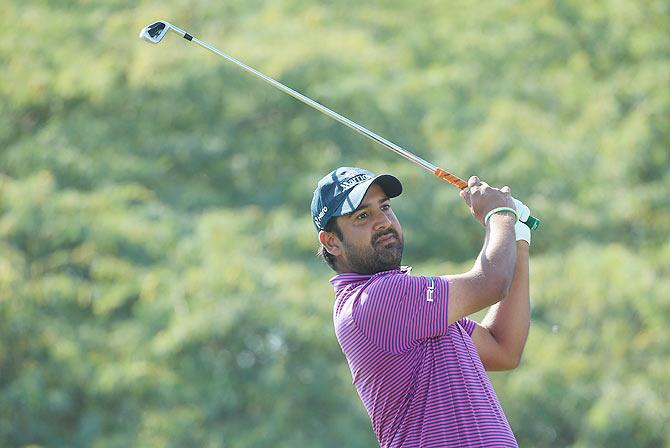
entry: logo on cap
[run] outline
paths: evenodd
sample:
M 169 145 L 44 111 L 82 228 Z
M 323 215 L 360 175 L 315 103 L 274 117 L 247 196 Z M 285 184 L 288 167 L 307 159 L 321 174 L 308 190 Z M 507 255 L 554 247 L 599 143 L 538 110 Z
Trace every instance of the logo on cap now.
M 317 216 L 314 217 L 314 220 L 317 226 L 320 227 L 321 227 L 321 221 L 327 212 L 328 211 L 328 207 L 326 206 L 324 206 Z
M 373 176 L 366 174 L 359 174 L 345 181 L 341 182 L 339 186 L 343 191 L 349 189 L 358 184 L 372 178 Z

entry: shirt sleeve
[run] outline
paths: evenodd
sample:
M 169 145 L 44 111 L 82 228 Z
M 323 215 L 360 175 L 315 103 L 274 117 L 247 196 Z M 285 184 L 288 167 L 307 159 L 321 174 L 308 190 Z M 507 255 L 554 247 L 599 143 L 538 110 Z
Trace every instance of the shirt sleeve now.
M 412 276 L 401 273 L 384 276 L 374 280 L 361 292 L 353 312 L 353 318 L 357 325 L 372 342 L 389 352 L 398 353 L 405 351 L 422 339 L 445 335 L 448 330 L 448 283 L 446 279 L 439 277 Z
M 466 332 L 469 336 L 472 336 L 476 326 L 476 322 L 466 317 L 463 318 L 457 321 L 458 325 L 460 325 Z

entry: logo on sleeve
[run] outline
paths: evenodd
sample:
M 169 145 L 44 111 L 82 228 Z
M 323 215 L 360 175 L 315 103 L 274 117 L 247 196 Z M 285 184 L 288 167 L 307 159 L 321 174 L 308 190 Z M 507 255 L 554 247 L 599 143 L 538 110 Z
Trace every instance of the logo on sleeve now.
M 426 298 L 427 302 L 433 302 L 433 294 L 435 285 L 434 284 L 434 279 L 430 276 L 428 279 L 430 283 L 426 291 Z

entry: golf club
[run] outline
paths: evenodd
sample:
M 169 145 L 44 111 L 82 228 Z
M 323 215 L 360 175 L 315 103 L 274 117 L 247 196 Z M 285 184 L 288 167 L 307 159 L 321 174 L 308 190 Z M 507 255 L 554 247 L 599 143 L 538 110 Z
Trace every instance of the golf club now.
M 258 77 L 282 91 L 328 116 L 384 146 L 399 155 L 431 172 L 439 178 L 461 189 L 467 188 L 467 182 L 460 178 L 408 151 L 358 124 L 324 106 L 247 65 L 194 37 L 185 31 L 165 21 L 157 21 L 141 30 L 139 37 L 153 44 L 158 44 L 169 31 L 173 31 L 182 37 L 197 44 L 206 49 L 222 57 Z M 532 230 L 536 229 L 541 221 L 531 215 L 524 223 Z

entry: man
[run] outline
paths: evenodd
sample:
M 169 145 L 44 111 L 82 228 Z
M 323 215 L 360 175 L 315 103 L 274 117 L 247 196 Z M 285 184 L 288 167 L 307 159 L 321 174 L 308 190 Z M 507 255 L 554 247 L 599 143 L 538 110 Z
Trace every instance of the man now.
M 473 176 L 461 194 L 476 220 L 486 228 L 485 242 L 472 268 L 467 273 L 426 277 L 410 275 L 410 267 L 401 267 L 404 240 L 402 229 L 391 207 L 390 199 L 400 195 L 403 187 L 398 179 L 388 174 L 378 176 L 359 168 L 342 167 L 331 172 L 318 183 L 312 202 L 312 216 L 321 244 L 320 254 L 337 273 L 331 280 L 335 290 L 334 320 L 336 335 L 351 370 L 354 385 L 371 419 L 373 429 L 381 447 L 393 447 L 518 446 L 514 436 L 485 371 L 514 369 L 519 363 L 529 328 L 528 258 L 530 230 L 516 219 L 521 214 L 524 219 L 531 213 L 526 206 L 512 198 L 508 186 L 496 190 Z M 481 325 L 466 316 L 492 305 Z

